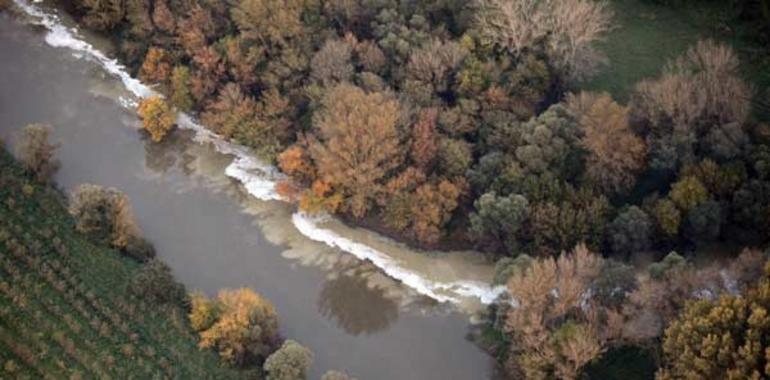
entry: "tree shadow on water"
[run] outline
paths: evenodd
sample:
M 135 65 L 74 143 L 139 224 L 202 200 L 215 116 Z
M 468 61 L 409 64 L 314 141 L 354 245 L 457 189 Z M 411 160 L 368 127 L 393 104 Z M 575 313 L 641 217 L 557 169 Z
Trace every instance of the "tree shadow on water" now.
M 340 275 L 335 278 L 327 280 L 322 288 L 318 302 L 318 309 L 326 317 L 333 320 L 348 333 L 353 335 L 370 334 L 387 329 L 390 325 L 398 319 L 398 305 L 394 300 L 387 297 L 382 289 L 369 287 L 365 278 L 346 275 Z

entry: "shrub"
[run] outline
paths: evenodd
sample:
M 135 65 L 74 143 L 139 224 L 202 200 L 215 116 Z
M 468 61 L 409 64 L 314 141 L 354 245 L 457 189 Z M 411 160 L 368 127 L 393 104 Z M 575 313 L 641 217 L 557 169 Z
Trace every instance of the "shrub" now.
M 58 144 L 52 144 L 48 142 L 52 129 L 51 125 L 37 124 L 31 124 L 24 127 L 22 131 L 22 135 L 17 150 L 17 155 L 24 168 L 34 174 L 37 179 L 42 182 L 48 182 L 60 166 L 59 162 L 53 158 L 55 151 L 58 147 Z
M 126 255 L 135 259 L 141 262 L 145 262 L 155 257 L 156 255 L 154 246 L 148 241 L 140 236 L 130 235 L 127 239 L 123 251 Z
M 298 343 L 292 340 L 288 340 L 283 343 L 280 349 L 275 352 L 268 357 L 263 367 L 267 375 L 266 380 L 303 380 L 307 378 L 307 372 L 313 360 L 313 356 L 312 352 Z
M 201 339 L 198 345 L 202 348 L 213 348 L 217 350 L 224 361 L 230 364 L 241 366 L 263 359 L 271 352 L 278 338 L 278 321 L 276 312 L 272 304 L 250 289 L 243 288 L 235 290 L 221 290 L 215 300 L 208 300 L 200 295 L 192 295 L 192 308 L 189 316 L 193 327 L 200 332 Z
M 106 242 L 114 247 L 122 249 L 126 248 L 131 240 L 132 250 L 136 250 L 136 254 L 143 251 L 135 247 L 139 243 L 132 241 L 140 235 L 130 208 L 129 200 L 124 194 L 113 188 L 104 188 L 98 185 L 84 184 L 77 187 L 71 195 L 69 211 L 75 220 L 77 230 L 100 242 Z
M 176 120 L 176 114 L 172 108 L 161 98 L 156 96 L 143 100 L 138 107 L 138 112 L 142 121 L 142 126 L 150 135 L 153 142 L 160 142 L 165 137 L 174 125 Z
M 174 280 L 170 268 L 160 260 L 154 259 L 148 262 L 132 277 L 128 287 L 129 292 L 150 303 L 155 305 L 168 304 L 182 305 L 184 303 L 186 296 L 183 286 Z

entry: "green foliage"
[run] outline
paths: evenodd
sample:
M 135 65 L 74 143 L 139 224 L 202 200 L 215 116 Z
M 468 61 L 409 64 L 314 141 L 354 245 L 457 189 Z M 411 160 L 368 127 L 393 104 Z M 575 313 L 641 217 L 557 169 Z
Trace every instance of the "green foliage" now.
M 183 286 L 174 279 L 168 266 L 160 260 L 154 259 L 144 264 L 141 269 L 131 279 L 128 285 L 128 292 L 134 295 L 138 298 L 144 299 L 148 303 L 157 305 L 170 304 L 180 306 L 184 306 L 186 299 L 186 294 Z
M 286 340 L 280 348 L 268 357 L 264 365 L 264 369 L 267 374 L 266 380 L 303 380 L 307 378 L 307 372 L 313 360 L 313 355 L 311 351 L 292 340 Z
M 670 199 L 676 204 L 679 209 L 686 212 L 699 205 L 707 201 L 709 196 L 708 190 L 705 187 L 697 177 L 689 176 L 681 179 L 672 185 L 669 195 Z
M 9 155 L 0 150 L 0 206 L 0 318 L 3 322 L 0 328 L 0 378 L 105 378 L 119 379 L 164 377 L 169 378 L 218 378 L 239 379 L 254 378 L 254 373 L 234 371 L 220 366 L 215 354 L 198 350 L 183 309 L 174 303 L 159 307 L 147 299 L 127 291 L 131 284 L 144 270 L 142 265 L 118 254 L 107 246 L 94 243 L 73 229 L 75 224 L 62 201 L 65 197 L 52 188 L 33 181 Z
M 615 218 L 609 227 L 609 237 L 613 251 L 620 254 L 628 254 L 643 251 L 649 249 L 651 245 L 652 222 L 647 214 L 642 210 L 636 206 L 632 206 Z
M 529 203 L 525 197 L 517 194 L 513 194 L 506 197 L 499 197 L 494 193 L 486 193 L 473 203 L 477 212 L 470 215 L 471 230 L 475 235 L 477 240 L 499 250 L 503 250 L 512 256 L 516 256 L 520 238 L 518 232 L 523 226 L 529 215 Z
M 175 66 L 171 76 L 171 102 L 175 107 L 184 112 L 191 111 L 194 105 L 192 95 L 189 87 L 190 85 L 190 69 L 186 66 Z
M 664 257 L 664 259 L 660 261 L 649 265 L 648 270 L 650 277 L 657 280 L 665 277 L 669 272 L 683 269 L 687 264 L 686 260 L 682 256 L 677 253 L 672 251 Z
M 678 233 L 682 217 L 680 212 L 674 203 L 668 199 L 662 199 L 656 203 L 653 213 L 657 224 L 660 230 L 667 236 L 676 236 Z

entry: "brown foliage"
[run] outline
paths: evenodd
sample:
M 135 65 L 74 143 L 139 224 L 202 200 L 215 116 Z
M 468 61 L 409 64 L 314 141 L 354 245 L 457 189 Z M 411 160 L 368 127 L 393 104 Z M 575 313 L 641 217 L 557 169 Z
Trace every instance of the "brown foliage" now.
M 399 103 L 380 93 L 366 93 L 358 87 L 346 84 L 342 84 L 329 90 L 321 101 L 321 108 L 316 114 L 313 121 L 313 135 L 308 137 L 310 154 L 314 161 L 320 178 L 331 185 L 333 189 L 344 197 L 343 209 L 356 217 L 362 217 L 371 207 L 378 194 L 382 191 L 383 181 L 389 172 L 398 166 L 403 157 L 396 127 L 399 116 Z
M 589 251 L 581 244 L 570 253 L 563 253 L 558 259 L 548 258 L 534 261 L 523 273 L 511 277 L 508 283 L 508 290 L 516 306 L 509 309 L 506 329 L 513 338 L 511 365 L 523 371 L 527 378 L 553 378 L 576 379 L 584 365 L 603 353 L 609 343 L 619 337 L 617 314 L 614 310 L 606 309 L 590 297 L 590 285 L 599 274 L 603 264 L 603 259 Z
M 174 32 L 176 24 L 175 21 L 174 16 L 165 0 L 155 0 L 154 7 L 152 17 L 153 22 L 158 29 L 165 32 L 170 34 Z
M 164 84 L 170 77 L 172 69 L 170 59 L 167 53 L 164 49 L 156 47 L 151 47 L 148 51 L 139 73 L 141 79 L 147 82 Z
M 303 10 L 304 0 L 241 0 L 232 11 L 232 17 L 245 39 L 255 40 L 266 46 L 274 45 L 283 46 L 287 44 L 288 40 L 300 34 L 303 30 L 303 25 L 300 17 Z
M 629 126 L 628 119 L 629 109 L 614 102 L 609 95 L 603 94 L 598 96 L 582 93 L 578 95 L 571 95 L 567 100 L 568 106 L 577 117 L 583 133 L 581 140 L 582 145 L 590 152 L 587 162 L 587 177 L 603 190 L 611 192 L 622 192 L 632 187 L 636 179 L 636 175 L 644 166 L 644 160 L 646 152 L 646 146 L 644 141 L 633 133 Z
M 57 144 L 51 144 L 48 140 L 53 129 L 50 125 L 36 124 L 31 124 L 24 127 L 22 133 L 21 138 L 17 147 L 17 156 L 24 168 L 34 174 L 37 179 L 42 182 L 48 182 L 59 167 L 59 162 L 54 158 L 54 154 L 59 145 Z
M 412 140 L 410 156 L 416 167 L 425 172 L 430 172 L 438 154 L 438 135 L 436 129 L 438 114 L 437 109 L 427 109 L 421 111 L 418 117 L 418 121 L 414 125 L 411 132 Z
M 133 215 L 128 198 L 121 192 L 113 188 L 103 188 L 97 185 L 85 184 L 80 186 L 72 193 L 69 208 L 70 214 L 74 217 L 76 224 L 76 229 L 80 232 L 91 236 L 97 239 L 105 239 L 113 246 L 119 248 L 125 248 L 132 239 L 140 236 L 140 232 Z
M 281 153 L 278 157 L 278 164 L 281 170 L 288 175 L 301 182 L 305 182 L 309 181 L 315 177 L 315 173 L 311 159 L 306 149 L 299 145 L 293 145 Z
M 612 13 L 606 1 L 577 0 L 479 0 L 481 10 L 477 15 L 477 21 L 482 38 L 491 43 L 497 44 L 518 55 L 537 48 L 538 43 L 544 42 L 546 51 L 552 63 L 568 78 L 581 79 L 591 74 L 598 61 L 598 55 L 592 48 L 592 43 L 602 38 L 611 27 Z
M 660 78 L 641 82 L 637 86 L 636 106 L 643 117 L 655 123 L 670 121 L 675 125 L 682 127 L 697 128 L 700 122 L 716 122 L 724 124 L 735 121 L 742 122 L 748 117 L 752 90 L 748 84 L 741 78 L 739 69 L 740 63 L 738 57 L 730 47 L 708 40 L 700 41 L 682 56 L 668 64 Z
M 311 78 L 320 83 L 327 86 L 342 82 L 349 81 L 354 73 L 354 69 L 351 62 L 352 49 L 350 44 L 345 41 L 330 39 L 325 42 L 323 46 L 311 59 Z

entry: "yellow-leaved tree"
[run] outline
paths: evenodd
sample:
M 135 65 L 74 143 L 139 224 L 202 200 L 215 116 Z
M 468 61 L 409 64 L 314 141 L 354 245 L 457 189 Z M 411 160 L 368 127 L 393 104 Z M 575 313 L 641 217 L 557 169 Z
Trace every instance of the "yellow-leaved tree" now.
M 168 133 L 174 125 L 176 120 L 176 112 L 160 97 L 156 96 L 145 99 L 141 102 L 138 108 L 139 115 L 142 120 L 142 126 L 150 135 L 151 139 L 155 142 L 160 142 Z

